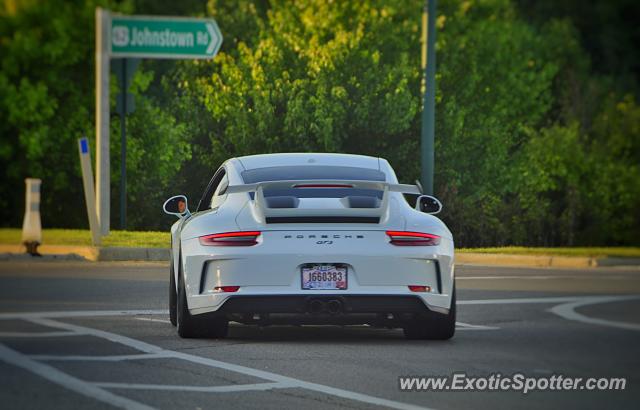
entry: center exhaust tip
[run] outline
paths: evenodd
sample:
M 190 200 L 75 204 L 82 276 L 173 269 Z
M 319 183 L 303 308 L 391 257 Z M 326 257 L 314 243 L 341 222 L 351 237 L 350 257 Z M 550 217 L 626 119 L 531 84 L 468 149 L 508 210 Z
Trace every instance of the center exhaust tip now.
M 309 303 L 308 308 L 309 312 L 315 314 L 322 312 L 324 310 L 325 306 L 324 302 L 323 302 L 319 300 L 313 300 Z
M 338 300 L 330 300 L 327 304 L 327 311 L 331 314 L 337 314 L 341 312 L 342 310 L 342 303 Z

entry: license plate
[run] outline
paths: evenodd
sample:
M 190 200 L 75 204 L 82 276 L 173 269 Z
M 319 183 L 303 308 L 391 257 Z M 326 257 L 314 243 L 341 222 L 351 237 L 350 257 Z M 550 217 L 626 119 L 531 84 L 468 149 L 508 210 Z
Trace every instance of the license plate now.
M 347 289 L 347 267 L 328 264 L 322 264 L 320 265 L 309 265 L 302 268 L 302 289 L 317 290 L 342 290 Z

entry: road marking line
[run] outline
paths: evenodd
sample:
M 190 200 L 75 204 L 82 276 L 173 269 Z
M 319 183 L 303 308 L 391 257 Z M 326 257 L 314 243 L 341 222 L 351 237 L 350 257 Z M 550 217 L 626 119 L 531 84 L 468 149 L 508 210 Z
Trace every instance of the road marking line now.
M 577 308 L 583 306 L 595 304 L 615 302 L 619 301 L 640 299 L 640 296 L 605 297 L 591 297 L 590 299 L 571 302 L 559 305 L 548 310 L 557 315 L 566 319 L 586 323 L 612 327 L 630 330 L 640 330 L 640 324 L 621 322 L 597 318 L 592 318 L 579 313 L 574 310 Z
M 181 359 L 189 362 L 222 369 L 288 385 L 335 396 L 350 400 L 402 410 L 424 410 L 425 407 L 390 400 L 320 384 L 305 381 L 265 371 L 216 360 L 175 351 L 165 350 L 158 346 L 120 335 L 92 328 L 69 324 L 48 319 L 29 318 L 30 321 L 47 326 L 76 331 L 82 330 L 88 334 L 128 346 L 147 353 L 163 353 L 172 358 Z
M 74 311 L 41 312 L 22 312 L 0 313 L 0 320 L 19 319 L 36 318 L 43 318 L 43 317 L 55 319 L 56 318 L 91 317 L 114 316 L 156 315 L 168 315 L 169 313 L 167 309 L 162 310 L 118 310 Z
M 40 319 L 31 317 L 26 320 L 36 324 L 78 332 L 84 332 L 85 334 L 93 336 L 132 347 L 140 351 L 147 353 L 163 353 L 164 349 L 141 341 L 116 334 L 96 329 L 60 322 L 49 319 L 41 318 Z
M 167 323 L 167 324 L 171 323 L 170 320 L 161 319 L 147 318 L 137 317 L 133 319 L 144 321 L 157 322 L 163 323 Z
M 463 329 L 458 329 L 461 330 L 471 330 L 472 327 L 475 330 L 491 330 L 500 329 L 497 327 L 486 326 L 480 325 L 474 325 L 458 322 L 455 323 L 458 325 L 464 327 Z M 161 319 L 143 318 L 134 318 L 137 320 L 164 323 L 168 324 L 171 322 L 168 320 Z M 370 326 L 364 325 L 368 328 Z M 238 326 L 233 326 L 236 327 Z
M 455 280 L 490 280 L 513 279 L 533 280 L 548 279 L 563 279 L 586 278 L 592 277 L 600 279 L 600 277 L 593 275 L 563 275 L 560 274 L 556 275 L 520 275 L 498 276 L 457 276 Z M 607 279 L 613 278 L 611 276 L 607 276 Z M 625 278 L 619 276 L 616 278 Z
M 0 313 L 0 320 L 8 320 L 17 319 L 26 320 L 30 318 L 39 319 L 44 318 L 57 319 L 64 318 L 87 317 L 124 316 L 131 316 L 144 315 L 148 316 L 157 315 L 168 315 L 170 311 L 159 309 L 157 310 L 90 310 L 74 311 L 22 312 Z M 558 303 L 590 299 L 595 296 L 589 296 L 579 295 L 577 296 L 547 297 L 531 298 L 486 299 L 472 300 L 461 300 L 457 301 L 458 305 L 475 304 L 519 304 L 542 303 Z M 628 296 L 601 296 L 615 298 L 617 297 L 624 298 Z M 151 318 L 138 318 L 141 320 L 151 320 Z M 162 319 L 152 319 L 156 321 Z
M 456 322 L 456 325 L 463 328 L 457 330 L 495 330 L 500 328 L 498 327 L 479 325 L 474 325 L 460 322 Z M 162 319 L 144 318 L 140 318 L 136 317 L 135 319 L 138 320 L 154 322 L 165 323 L 170 323 L 170 321 Z M 356 325 L 350 327 L 370 327 L 367 325 Z M 232 326 L 235 327 L 245 327 L 242 325 L 238 326 Z
M 568 302 L 572 302 L 578 300 L 583 300 L 591 298 L 590 296 L 569 296 L 565 297 L 552 297 L 530 298 L 521 298 L 499 299 L 489 299 L 471 300 L 457 301 L 457 305 L 473 305 L 496 304 L 538 304 L 536 303 L 548 304 Z M 614 298 L 619 296 L 610 296 Z
M 0 332 L 0 338 L 52 338 L 57 337 L 78 336 L 82 334 L 76 332 L 69 332 L 65 331 L 63 332 Z
M 135 410 L 150 410 L 154 408 L 117 395 L 74 377 L 48 365 L 37 362 L 14 350 L 0 343 L 0 360 L 33 373 L 51 382 L 88 397 L 120 408 Z
M 279 388 L 295 388 L 296 386 L 278 382 L 266 383 L 261 383 L 238 385 L 212 386 L 197 386 L 175 385 L 149 384 L 137 384 L 102 382 L 92 383 L 99 387 L 113 389 L 125 389 L 148 390 L 175 391 L 200 392 L 218 393 L 231 392 L 254 391 L 264 391 Z
M 130 360 L 139 360 L 154 359 L 167 358 L 168 356 L 163 353 L 145 353 L 147 354 L 123 355 L 101 356 L 62 355 L 28 355 L 29 358 L 40 361 L 92 361 L 115 362 Z
M 26 320 L 30 318 L 38 319 L 42 318 L 59 319 L 65 318 L 86 317 L 130 316 L 135 316 L 140 315 L 144 316 L 163 315 L 169 315 L 168 310 L 159 309 L 157 310 L 117 310 L 73 311 L 39 312 L 22 312 L 0 313 L 0 320 L 22 319 Z M 582 296 L 547 297 L 535 298 L 486 299 L 474 300 L 465 300 L 457 301 L 457 305 L 499 304 L 522 304 L 545 303 L 557 303 L 568 302 L 592 298 L 594 296 Z M 619 296 L 610 296 L 614 298 Z M 143 320 L 148 318 L 139 318 Z
M 179 358 L 191 362 L 245 374 L 279 383 L 290 384 L 294 387 L 302 388 L 351 400 L 358 401 L 370 404 L 405 410 L 413 410 L 426 409 L 423 407 L 390 400 L 323 385 L 305 381 L 273 373 L 220 361 L 178 352 L 172 352 L 175 358 Z
M 476 325 L 460 322 L 456 322 L 456 326 L 460 326 L 461 328 L 455 330 L 496 330 L 500 327 L 481 325 Z
M 456 332 L 463 331 L 477 331 L 492 330 L 496 330 L 500 328 L 494 328 L 488 327 L 486 328 L 458 328 L 457 327 Z
M 593 275 L 564 275 L 558 274 L 556 275 L 526 275 L 498 276 L 457 276 L 455 281 L 462 280 L 500 280 L 504 279 L 509 280 L 513 279 L 532 280 L 556 280 L 561 279 L 565 280 L 570 279 L 601 279 L 601 276 Z M 611 275 L 607 275 L 606 280 L 625 280 L 630 278 L 627 276 Z

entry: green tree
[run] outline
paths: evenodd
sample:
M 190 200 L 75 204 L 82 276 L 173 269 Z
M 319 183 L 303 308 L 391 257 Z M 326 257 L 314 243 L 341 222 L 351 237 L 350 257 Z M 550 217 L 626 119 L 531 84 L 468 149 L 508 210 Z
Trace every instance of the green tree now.
M 96 5 L 103 2 L 86 1 L 79 4 L 58 0 L 44 2 L 20 1 L 6 2 L 0 14 L 0 129 L 0 157 L 6 166 L 0 186 L 0 215 L 5 226 L 19 226 L 22 220 L 24 177 L 38 177 L 43 179 L 41 213 L 44 226 L 65 227 L 87 226 L 76 140 L 86 134 L 94 146 L 94 15 Z M 184 125 L 176 124 L 171 113 L 160 108 L 153 98 L 144 96 L 154 74 L 139 70 L 133 89 L 138 109 L 129 122 L 129 198 L 132 215 L 132 228 L 160 228 L 162 199 L 166 196 L 165 188 L 172 183 L 171 179 L 190 156 Z M 118 203 L 119 155 L 112 155 L 112 204 Z M 112 121 L 111 153 L 119 153 L 120 141 L 117 123 Z M 131 4 L 102 4 L 114 10 L 132 12 Z M 117 88 L 115 77 L 112 82 L 112 104 Z M 115 223 L 119 209 L 113 205 L 112 217 Z
M 137 111 L 128 118 L 128 184 L 130 228 L 161 229 L 171 221 L 160 213 L 161 200 L 172 194 L 185 193 L 196 203 L 212 172 L 228 157 L 265 152 L 320 151 L 356 153 L 387 157 L 403 181 L 413 181 L 420 173 L 419 139 L 421 102 L 420 19 L 423 1 L 365 0 L 357 2 L 310 0 L 211 0 L 206 4 L 193 0 L 174 4 L 140 0 L 112 3 L 90 0 L 82 2 L 7 0 L 0 7 L 0 159 L 6 164 L 0 187 L 0 211 L 4 225 L 20 225 L 24 176 L 42 176 L 44 225 L 86 227 L 75 141 L 83 132 L 93 139 L 93 22 L 95 4 L 126 13 L 212 15 L 225 35 L 221 53 L 211 61 L 144 61 L 133 79 Z M 436 194 L 445 202 L 444 218 L 461 246 L 495 245 L 640 244 L 640 168 L 640 112 L 637 101 L 637 53 L 629 44 L 637 33 L 626 17 L 634 13 L 631 0 L 599 1 L 591 8 L 549 1 L 507 0 L 442 0 L 438 12 L 436 120 Z M 120 131 L 115 118 L 112 124 L 112 204 L 118 204 Z M 114 205 L 112 226 L 119 216 Z M 118 87 L 112 82 L 112 103 Z
M 62 1 L 52 1 L 41 4 L 27 1 L 4 2 L 4 8 L 0 14 L 0 133 L 0 153 L 5 169 L 0 186 L 0 215 L 5 225 L 20 225 L 22 215 L 25 177 L 39 177 L 43 179 L 42 214 L 45 227 L 53 220 L 56 226 L 78 224 L 81 220 L 69 209 L 81 209 L 82 192 L 80 184 L 73 180 L 79 170 L 75 139 L 91 129 L 92 95 L 92 69 L 89 56 L 93 54 L 93 5 L 86 3 L 78 5 Z
M 219 163 L 231 154 L 237 155 L 281 151 L 312 151 L 381 153 L 402 166 L 404 154 L 416 148 L 412 135 L 416 129 L 416 115 L 419 108 L 417 54 L 413 48 L 418 43 L 417 28 L 410 18 L 413 10 L 390 5 L 385 2 L 283 2 L 273 1 L 266 10 L 249 2 L 241 2 L 234 10 L 212 1 L 209 6 L 221 26 L 232 27 L 222 51 L 212 63 L 187 63 L 181 68 L 180 95 L 191 104 L 195 101 L 205 105 L 210 118 L 203 120 L 211 125 L 206 131 L 210 151 L 203 154 L 209 164 Z

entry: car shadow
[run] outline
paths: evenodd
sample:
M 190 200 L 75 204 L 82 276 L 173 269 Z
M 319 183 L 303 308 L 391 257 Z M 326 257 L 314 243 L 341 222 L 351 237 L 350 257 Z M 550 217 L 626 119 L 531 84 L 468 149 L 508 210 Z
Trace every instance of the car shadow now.
M 274 341 L 280 342 L 287 341 L 297 342 L 328 343 L 363 342 L 374 342 L 378 344 L 386 342 L 392 344 L 400 342 L 405 343 L 410 342 L 423 343 L 427 341 L 410 341 L 405 339 L 402 329 L 376 328 L 364 325 L 352 326 L 313 325 L 297 326 L 288 326 L 276 325 L 260 327 L 243 325 L 231 323 L 226 340 L 242 342 L 259 341 L 263 342 Z M 432 342 L 441 343 L 437 341 L 428 341 Z

